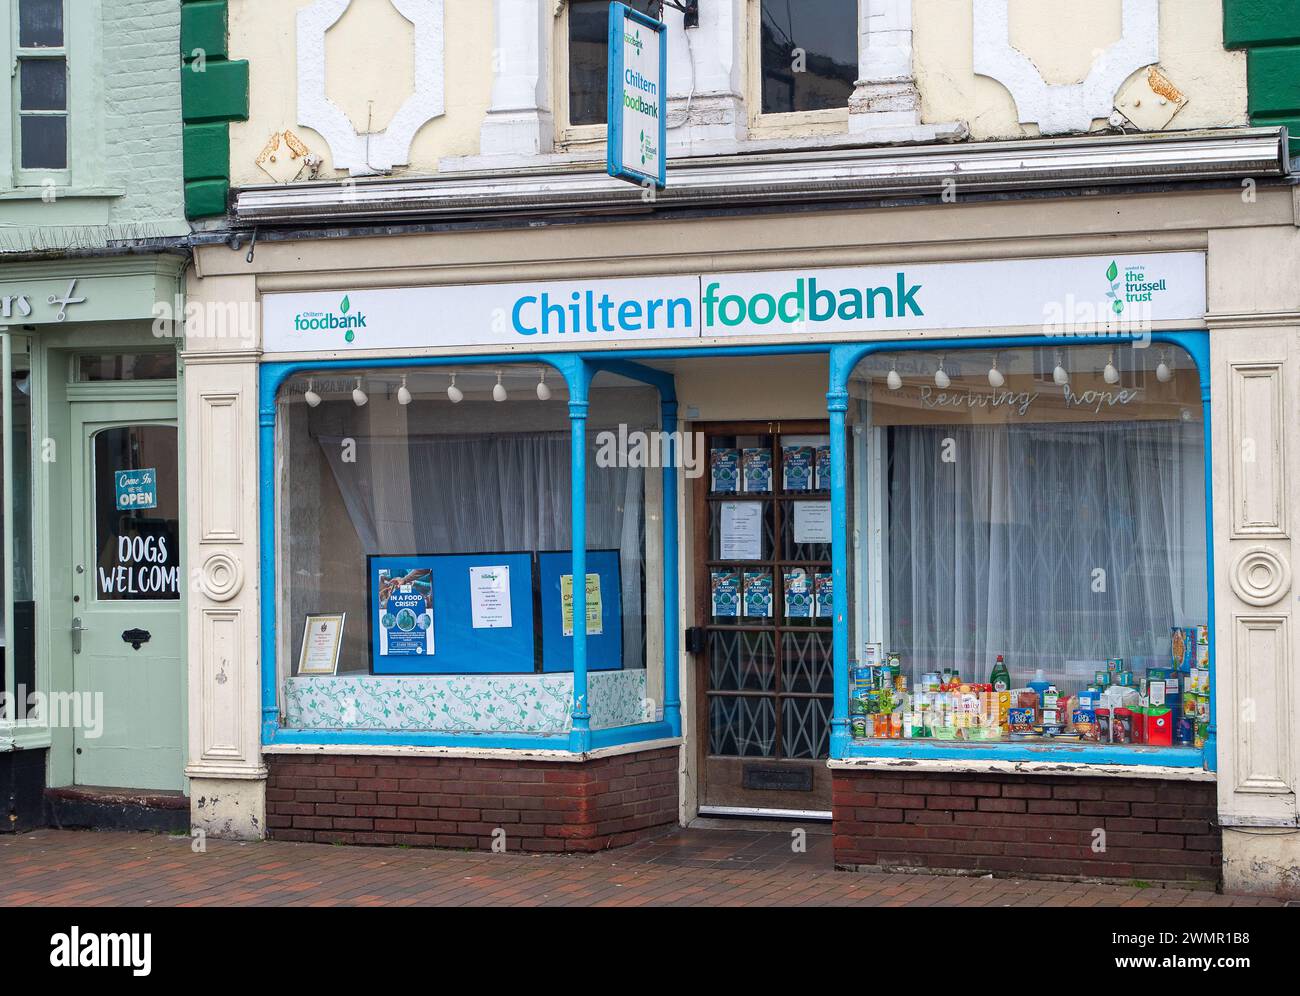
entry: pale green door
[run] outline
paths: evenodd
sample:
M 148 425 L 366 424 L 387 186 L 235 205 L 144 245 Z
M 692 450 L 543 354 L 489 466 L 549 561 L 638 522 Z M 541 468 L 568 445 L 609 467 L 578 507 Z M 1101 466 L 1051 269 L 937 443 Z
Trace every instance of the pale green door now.
M 73 473 L 73 688 L 100 723 L 81 722 L 75 731 L 74 780 L 77 785 L 172 790 L 183 789 L 183 739 L 186 707 L 183 644 L 179 460 L 175 402 L 73 402 L 72 438 L 77 451 Z

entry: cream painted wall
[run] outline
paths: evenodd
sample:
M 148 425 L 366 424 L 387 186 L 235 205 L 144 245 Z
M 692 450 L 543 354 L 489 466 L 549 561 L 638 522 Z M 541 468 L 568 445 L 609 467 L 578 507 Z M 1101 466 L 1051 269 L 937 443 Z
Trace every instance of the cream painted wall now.
M 1038 127 L 1019 123 L 1014 102 L 1005 87 L 992 79 L 972 74 L 972 0 L 914 0 L 914 69 L 922 100 L 922 121 L 967 120 L 975 140 L 1038 135 Z M 1159 49 L 1161 69 L 1188 98 L 1188 103 L 1169 124 L 1169 130 L 1248 124 L 1245 53 L 1223 50 L 1221 0 L 1161 0 Z M 1092 63 L 1093 53 L 1118 38 L 1122 0 L 1010 0 L 1011 42 L 1032 59 L 1047 83 L 1078 81 Z
M 232 0 L 230 7 L 230 57 L 250 61 L 250 120 L 231 125 L 231 183 L 235 187 L 273 182 L 254 162 L 273 135 L 288 128 L 325 161 L 321 177 L 333 179 L 347 175 L 333 170 L 328 146 L 319 134 L 297 124 L 296 11 L 311 5 L 312 0 Z M 350 9 L 326 35 L 326 93 L 350 116 L 359 133 L 364 132 L 373 101 L 372 129 L 381 130 L 413 87 L 413 60 L 411 27 L 386 0 L 353 0 Z M 427 123 L 415 136 L 409 167 L 398 167 L 397 174 L 433 174 L 441 157 L 477 154 L 480 127 L 490 101 L 493 69 L 493 5 L 487 0 L 449 0 L 445 4 L 445 114 Z

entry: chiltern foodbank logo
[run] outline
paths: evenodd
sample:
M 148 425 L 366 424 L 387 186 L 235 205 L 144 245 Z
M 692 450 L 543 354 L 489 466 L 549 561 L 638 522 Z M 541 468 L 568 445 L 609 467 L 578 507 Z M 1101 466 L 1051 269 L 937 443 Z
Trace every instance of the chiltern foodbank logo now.
M 306 312 L 295 315 L 294 328 L 299 332 L 316 331 L 328 331 L 343 330 L 345 342 L 352 343 L 355 338 L 355 330 L 366 327 L 366 317 L 363 313 L 350 314 L 352 306 L 349 297 L 345 295 L 340 304 L 338 312 Z
M 625 43 L 636 50 L 638 57 L 642 54 L 644 43 L 641 36 L 639 28 L 633 33 L 624 32 L 624 39 Z

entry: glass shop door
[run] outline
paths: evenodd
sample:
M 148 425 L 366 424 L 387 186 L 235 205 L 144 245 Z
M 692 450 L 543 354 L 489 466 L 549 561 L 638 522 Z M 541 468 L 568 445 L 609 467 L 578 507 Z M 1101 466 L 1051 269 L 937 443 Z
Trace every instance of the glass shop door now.
M 703 427 L 709 464 L 695 491 L 695 625 L 703 631 L 703 652 L 698 655 L 696 698 L 702 729 L 700 739 L 701 815 L 827 813 L 831 810 L 831 785 L 827 763 L 833 692 L 830 588 L 831 560 L 828 423 L 815 421 L 713 424 Z
M 19 724 L 29 718 L 29 696 L 36 691 L 35 642 L 35 610 L 32 567 L 31 440 L 33 380 L 30 367 L 29 338 L 0 331 L 0 366 L 4 370 L 0 389 L 0 495 L 0 534 L 3 538 L 3 557 L 0 578 L 0 691 L 8 693 L 9 714 L 0 710 L 0 736 L 9 722 Z

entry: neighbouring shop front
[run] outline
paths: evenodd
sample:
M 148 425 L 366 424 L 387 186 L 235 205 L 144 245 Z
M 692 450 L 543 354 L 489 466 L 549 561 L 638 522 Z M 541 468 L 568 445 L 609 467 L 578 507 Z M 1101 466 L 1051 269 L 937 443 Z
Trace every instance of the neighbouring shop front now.
M 488 847 L 502 833 L 516 849 L 604 848 L 698 813 L 833 817 L 840 865 L 925 866 L 1214 881 L 1218 844 L 1185 827 L 1176 849 L 1145 845 L 1126 829 L 1213 818 L 1215 764 L 1206 253 L 1187 251 L 492 284 L 278 290 L 262 294 L 263 354 L 258 373 L 262 752 L 269 770 L 266 829 L 277 838 Z
M 21 829 L 53 820 L 63 825 L 109 824 L 130 808 L 135 826 L 160 818 L 169 825 L 186 826 L 184 739 L 187 724 L 182 570 L 183 506 L 180 466 L 176 316 L 181 290 L 182 256 L 144 255 L 6 266 L 0 286 L 0 349 L 3 353 L 3 609 L 0 729 L 0 792 L 6 800 L 5 829 Z

